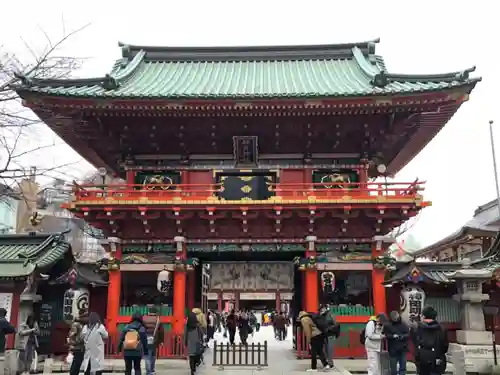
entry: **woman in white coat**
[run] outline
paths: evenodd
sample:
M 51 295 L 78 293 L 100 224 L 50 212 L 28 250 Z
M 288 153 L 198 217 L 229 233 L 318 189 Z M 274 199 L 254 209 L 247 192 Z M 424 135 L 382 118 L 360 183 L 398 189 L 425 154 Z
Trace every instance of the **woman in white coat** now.
M 104 342 L 108 337 L 108 333 L 102 323 L 98 314 L 92 311 L 89 316 L 89 321 L 87 325 L 85 325 L 82 331 L 82 335 L 85 343 L 85 353 L 84 360 L 82 364 L 82 370 L 88 373 L 88 369 L 90 366 L 90 374 L 101 375 L 104 370 L 104 364 L 105 346 Z

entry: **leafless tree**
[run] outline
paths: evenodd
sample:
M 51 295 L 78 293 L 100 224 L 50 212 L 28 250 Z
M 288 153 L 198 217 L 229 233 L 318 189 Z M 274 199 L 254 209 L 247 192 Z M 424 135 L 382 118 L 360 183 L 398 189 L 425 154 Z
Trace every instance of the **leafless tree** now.
M 63 30 L 63 36 L 55 42 L 40 28 L 40 32 L 44 39 L 41 50 L 39 44 L 37 49 L 33 48 L 21 38 L 19 43 L 24 46 L 25 50 L 21 57 L 18 53 L 9 51 L 7 48 L 0 46 L 0 184 L 7 188 L 0 190 L 0 200 L 7 195 L 16 193 L 16 188 L 20 180 L 25 178 L 41 176 L 52 178 L 59 178 L 65 173 L 65 169 L 78 161 L 55 164 L 43 158 L 44 154 L 57 145 L 54 135 L 45 127 L 34 113 L 22 106 L 21 100 L 14 89 L 16 84 L 32 78 L 63 78 L 71 76 L 81 65 L 83 59 L 67 56 L 61 53 L 63 45 L 74 35 L 88 26 L 84 26 L 68 33 Z

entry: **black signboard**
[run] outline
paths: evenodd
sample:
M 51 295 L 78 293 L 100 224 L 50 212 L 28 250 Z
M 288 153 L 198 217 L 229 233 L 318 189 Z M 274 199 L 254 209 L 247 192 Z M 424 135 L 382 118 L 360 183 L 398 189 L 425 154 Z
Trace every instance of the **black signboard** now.
M 221 184 L 222 191 L 218 192 L 219 197 L 226 200 L 266 200 L 275 195 L 275 193 L 272 189 L 272 185 L 275 181 L 275 174 L 269 174 L 252 175 L 246 174 L 219 174 L 217 177 L 217 183 Z
M 53 331 L 53 320 L 54 310 L 53 312 L 54 305 L 50 303 L 42 303 L 40 307 L 39 318 L 39 326 L 40 332 L 39 341 L 39 345 L 38 354 L 51 354 L 51 338 Z
M 258 162 L 258 137 L 254 136 L 234 136 L 233 139 L 233 143 L 235 162 L 237 167 L 248 167 L 257 166 Z

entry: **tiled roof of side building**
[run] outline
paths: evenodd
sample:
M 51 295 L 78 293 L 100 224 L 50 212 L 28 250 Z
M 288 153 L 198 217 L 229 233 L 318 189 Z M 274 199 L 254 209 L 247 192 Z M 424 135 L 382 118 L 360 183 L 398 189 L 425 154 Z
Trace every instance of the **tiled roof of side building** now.
M 29 275 L 36 269 L 43 269 L 54 264 L 66 254 L 70 249 L 70 245 L 65 240 L 64 233 L 41 233 L 33 235 L 28 234 L 0 235 L 0 278 L 12 278 L 25 277 Z
M 468 75 L 475 70 L 470 68 L 460 72 L 431 75 L 412 75 L 392 74 L 387 71 L 382 57 L 375 53 L 375 46 L 379 39 L 367 42 L 347 44 L 292 46 L 242 47 L 158 47 L 136 46 L 120 43 L 123 57 L 116 62 L 111 72 L 103 77 L 88 79 L 39 79 L 21 76 L 17 91 L 50 95 L 85 98 L 196 99 L 240 99 L 321 98 L 408 94 L 430 92 L 459 87 L 467 87 L 468 93 L 481 78 L 472 78 Z

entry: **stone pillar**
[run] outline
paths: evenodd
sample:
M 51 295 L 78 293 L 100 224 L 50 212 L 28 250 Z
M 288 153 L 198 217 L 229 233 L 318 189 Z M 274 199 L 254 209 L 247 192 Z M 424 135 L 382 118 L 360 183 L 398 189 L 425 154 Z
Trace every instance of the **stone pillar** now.
M 174 280 L 173 303 L 173 329 L 176 334 L 182 334 L 184 327 L 184 322 L 186 302 L 186 282 L 187 277 L 186 272 L 187 272 L 185 267 L 176 267 L 174 271 Z M 180 263 L 185 262 L 187 255 L 186 241 L 185 237 L 177 236 L 173 239 L 176 243 L 176 261 Z
M 489 299 L 489 294 L 482 294 L 482 284 L 486 281 L 491 279 L 492 273 L 489 271 L 481 269 L 475 269 L 470 267 L 470 261 L 467 259 L 463 261 L 463 268 L 455 272 L 452 278 L 456 281 L 458 293 L 452 297 L 461 303 L 461 329 L 456 332 L 457 343 L 451 343 L 449 352 L 460 351 L 464 351 L 467 372 L 475 372 L 482 373 L 488 370 L 493 363 L 492 336 L 491 332 L 486 331 L 483 309 L 483 303 Z

